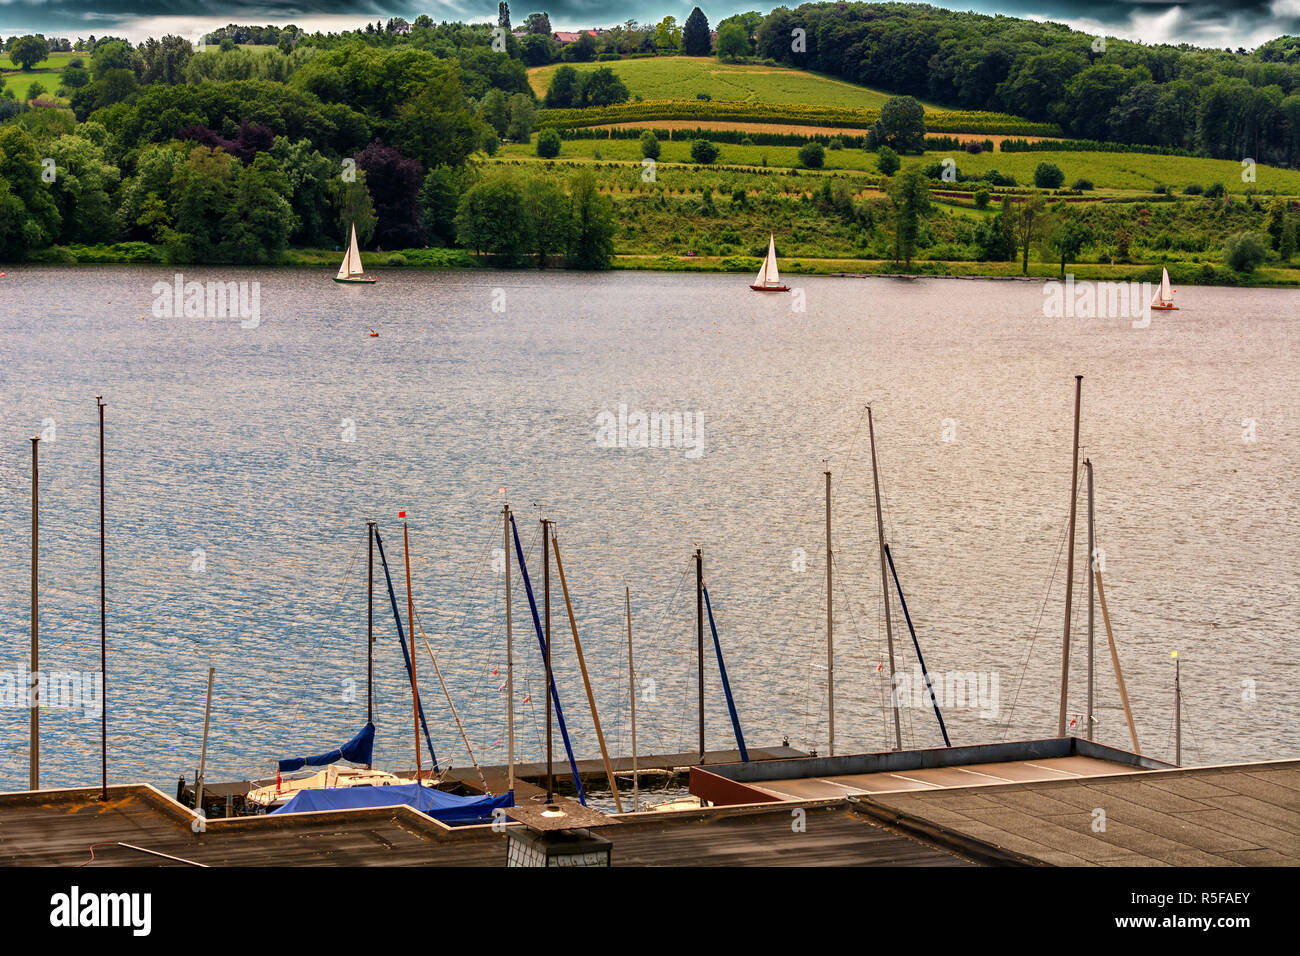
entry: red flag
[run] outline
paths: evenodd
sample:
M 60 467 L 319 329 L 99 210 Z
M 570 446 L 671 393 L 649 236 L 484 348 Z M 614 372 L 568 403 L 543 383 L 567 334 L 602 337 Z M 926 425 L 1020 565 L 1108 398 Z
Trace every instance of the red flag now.
M 403 519 L 406 518 L 406 512 L 404 511 L 400 511 L 398 517 Z

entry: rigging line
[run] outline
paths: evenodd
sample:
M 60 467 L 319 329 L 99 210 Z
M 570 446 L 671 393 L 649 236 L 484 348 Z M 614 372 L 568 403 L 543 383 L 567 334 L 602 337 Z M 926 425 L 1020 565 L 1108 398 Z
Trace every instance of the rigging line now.
M 849 465 L 854 460 L 853 455 L 861 436 L 862 426 L 867 414 L 867 405 L 864 404 L 860 413 L 858 421 L 854 431 L 848 454 L 845 459 L 846 466 L 841 475 L 842 479 L 853 473 Z M 839 489 L 837 485 L 832 491 L 832 504 L 838 499 Z M 831 456 L 828 449 L 825 459 L 828 471 L 830 468 Z
M 420 615 L 416 612 L 415 617 L 416 625 L 420 632 L 423 642 L 436 674 L 454 720 L 472 763 L 478 774 L 485 793 L 492 794 L 470 744 L 465 730 L 451 697 L 437 660 L 432 651 L 427 635 L 423 629 Z
M 844 586 L 844 574 L 840 574 L 838 583 L 843 600 L 842 606 L 846 607 L 850 618 L 852 631 L 858 640 L 859 648 L 865 648 L 866 643 L 862 636 L 856 613 L 854 611 L 852 603 Z M 883 714 L 887 707 L 887 699 L 882 702 L 881 713 Z M 840 565 L 836 560 L 836 568 Z
M 1068 538 L 1069 520 L 1068 510 L 1063 522 L 1058 550 L 1040 608 L 1031 633 L 1031 642 L 1026 654 L 1006 722 L 1003 728 L 1003 740 L 1007 739 L 1018 697 L 1037 638 L 1041 625 L 1042 618 L 1050 598 L 1056 575 L 1060 567 L 1061 557 Z M 1075 491 L 1076 498 L 1080 489 L 1077 485 Z

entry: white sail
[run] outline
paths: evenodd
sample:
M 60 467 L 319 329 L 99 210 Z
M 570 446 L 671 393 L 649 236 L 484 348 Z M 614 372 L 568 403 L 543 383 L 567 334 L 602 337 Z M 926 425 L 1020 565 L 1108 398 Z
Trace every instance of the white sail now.
M 344 279 L 361 275 L 364 271 L 361 262 L 354 223 L 352 223 L 349 248 L 346 254 L 337 274 L 337 278 Z
M 770 233 L 769 250 L 754 284 L 759 286 L 780 284 L 780 277 L 777 262 L 774 243 L 774 237 Z
M 1173 300 L 1173 291 L 1167 268 L 1163 268 L 1161 284 L 1151 303 L 1154 306 L 1158 305 L 1165 306 L 1171 305 Z

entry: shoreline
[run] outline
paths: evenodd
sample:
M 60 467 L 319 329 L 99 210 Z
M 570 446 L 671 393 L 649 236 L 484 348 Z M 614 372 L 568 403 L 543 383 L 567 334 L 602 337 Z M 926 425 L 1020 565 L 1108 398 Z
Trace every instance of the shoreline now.
M 1031 262 L 1028 276 L 1020 272 L 1020 262 L 980 262 L 918 259 L 912 272 L 899 271 L 898 264 L 889 260 L 855 259 L 811 259 L 788 256 L 781 266 L 786 277 L 859 278 L 994 280 L 1043 282 L 1062 279 L 1058 263 Z M 1300 265 L 1269 264 L 1243 275 L 1215 263 L 1160 262 L 1120 264 L 1068 263 L 1065 271 L 1077 281 L 1159 281 L 1161 268 L 1168 268 L 1174 283 L 1189 286 L 1300 289 Z M 146 266 L 182 272 L 186 269 L 335 269 L 333 250 L 290 250 L 285 262 L 270 264 L 192 263 L 170 264 L 137 256 L 113 255 L 106 250 L 96 250 L 91 258 L 74 257 L 64 261 L 33 260 L 0 263 L 0 276 L 27 267 Z M 561 267 L 544 269 L 524 266 L 500 270 L 462 250 L 398 250 L 382 253 L 361 253 L 367 271 L 476 271 L 561 273 L 571 271 Z M 616 254 L 610 271 L 747 275 L 761 264 L 757 258 L 734 256 L 681 256 L 638 254 Z M 390 261 L 395 254 L 403 257 L 401 264 Z M 418 261 L 432 251 L 427 261 Z

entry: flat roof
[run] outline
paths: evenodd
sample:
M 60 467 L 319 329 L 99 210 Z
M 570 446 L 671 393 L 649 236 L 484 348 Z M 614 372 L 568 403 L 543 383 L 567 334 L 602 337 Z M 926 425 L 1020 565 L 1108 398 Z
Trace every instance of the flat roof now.
M 691 793 L 712 803 L 724 805 L 770 801 L 800 801 L 873 794 L 999 785 L 1009 783 L 1074 779 L 1122 774 L 1170 766 L 1163 762 L 1073 737 L 944 748 L 788 759 L 691 768 Z
M 1172 769 L 1062 781 L 1044 781 L 988 787 L 881 794 L 852 798 L 851 805 L 874 820 L 968 852 L 978 845 L 1041 863 L 1062 866 L 1300 866 L 1300 760 L 1187 769 Z

